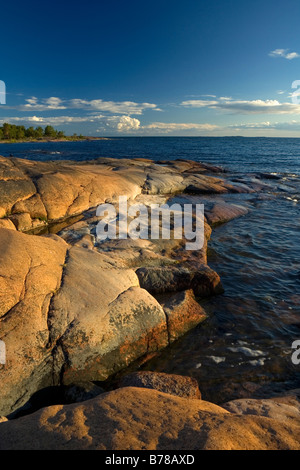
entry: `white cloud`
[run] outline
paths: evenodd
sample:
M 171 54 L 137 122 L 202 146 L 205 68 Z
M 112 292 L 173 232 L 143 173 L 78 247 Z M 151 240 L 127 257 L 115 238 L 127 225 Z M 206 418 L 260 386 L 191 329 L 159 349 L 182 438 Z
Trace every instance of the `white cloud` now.
M 122 116 L 117 126 L 118 130 L 118 131 L 122 132 L 123 131 L 127 131 L 136 130 L 140 128 L 140 122 L 138 119 L 129 117 L 130 116 Z
M 41 100 L 40 104 L 37 99 L 39 98 L 33 97 L 30 98 L 25 100 L 26 104 L 22 106 L 21 105 L 21 110 L 26 111 L 37 110 L 35 111 L 56 110 L 62 110 L 67 108 L 62 104 L 63 102 L 60 98 L 56 97 L 52 97 L 45 99 Z
M 52 97 L 41 99 L 39 102 L 38 98 L 34 96 L 25 100 L 27 102 L 18 108 L 22 111 L 42 111 L 53 110 L 76 109 L 80 109 L 94 111 L 99 111 L 117 114 L 140 115 L 146 110 L 162 111 L 156 104 L 146 102 L 140 103 L 129 101 L 105 101 L 101 99 L 89 100 L 77 99 L 63 100 L 57 97 Z
M 214 100 L 186 100 L 188 101 L 183 101 L 181 104 L 182 106 L 191 107 L 197 108 L 208 107 L 218 104 L 218 101 Z
M 223 99 L 218 101 L 200 100 L 183 101 L 181 105 L 186 107 L 199 108 L 206 108 L 219 109 L 239 114 L 300 114 L 300 105 L 289 102 L 281 103 L 277 100 L 232 100 L 229 98 Z
M 130 116 L 125 115 L 123 116 L 109 116 L 104 117 L 103 122 L 105 124 L 106 128 L 110 128 L 119 132 L 126 132 L 135 131 L 139 129 L 141 124 L 139 120 L 135 118 L 131 118 Z
M 300 121 L 292 120 L 293 121 L 283 122 L 273 122 L 273 123 L 269 121 L 256 123 L 245 123 L 233 125 L 228 126 L 228 128 L 235 129 L 269 129 L 277 130 L 292 131 L 299 131 L 300 129 Z
M 89 110 L 95 110 L 108 112 L 112 113 L 133 115 L 141 115 L 145 110 L 149 109 L 153 110 L 160 111 L 156 104 L 150 103 L 139 103 L 128 101 L 119 102 L 109 101 L 105 101 L 101 99 L 91 100 L 91 101 L 79 99 L 73 99 L 68 102 L 69 108 L 77 108 Z
M 155 122 L 148 125 L 142 126 L 142 129 L 154 130 L 161 131 L 165 133 L 176 131 L 196 130 L 199 131 L 212 131 L 218 128 L 218 127 L 219 126 L 210 124 L 204 123 L 206 124 L 190 123 L 171 123 Z
M 231 101 L 224 103 L 217 103 L 216 108 L 223 109 L 239 113 L 248 114 L 296 114 L 300 113 L 300 106 L 289 102 L 285 103 L 281 103 L 277 100 L 254 100 L 250 101 L 246 100 L 242 100 L 238 101 Z
M 284 58 L 290 60 L 297 58 L 299 58 L 300 56 L 297 52 L 289 52 L 289 49 L 277 49 L 275 50 L 270 52 L 268 56 L 277 58 L 279 57 Z
M 75 123 L 90 122 L 94 122 L 95 120 L 105 118 L 102 115 L 92 116 L 76 117 L 78 116 L 57 116 L 47 117 L 37 116 L 33 116 L 11 117 L 1 118 L 0 123 L 8 122 L 9 123 L 25 123 L 23 124 L 32 123 L 38 123 L 44 125 L 58 125 Z

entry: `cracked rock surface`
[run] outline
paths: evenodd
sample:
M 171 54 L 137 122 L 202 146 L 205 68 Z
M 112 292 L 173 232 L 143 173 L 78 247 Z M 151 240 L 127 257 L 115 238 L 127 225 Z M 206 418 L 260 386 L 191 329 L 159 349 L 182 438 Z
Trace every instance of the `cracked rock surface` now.
M 251 187 L 236 185 L 227 180 L 218 168 L 189 161 L 159 162 L 139 159 L 134 160 L 100 159 L 89 162 L 40 162 L 0 157 L 0 265 L 0 339 L 5 342 L 7 361 L 5 365 L 0 365 L 1 387 L 0 416 L 10 416 L 24 405 L 34 393 L 46 387 L 104 380 L 137 359 L 160 350 L 205 319 L 206 315 L 196 300 L 223 292 L 219 276 L 207 266 L 206 254 L 211 228 L 205 219 L 205 238 L 202 250 L 186 252 L 182 240 L 112 240 L 101 243 L 95 242 L 95 227 L 98 221 L 93 208 L 104 202 L 116 203 L 119 195 L 127 195 L 130 203 L 164 203 L 180 193 L 217 194 L 254 191 Z M 65 220 L 77 214 L 83 214 L 80 220 L 56 234 L 39 236 L 20 233 L 61 220 Z M 226 220 L 246 213 L 227 206 L 222 209 Z M 220 220 L 222 210 L 214 205 L 209 216 L 212 222 Z

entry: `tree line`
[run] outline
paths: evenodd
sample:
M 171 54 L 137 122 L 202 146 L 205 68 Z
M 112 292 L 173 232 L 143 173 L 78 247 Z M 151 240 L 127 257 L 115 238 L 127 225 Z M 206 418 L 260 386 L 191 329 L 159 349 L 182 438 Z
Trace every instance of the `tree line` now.
M 36 127 L 37 128 L 31 127 L 26 128 L 25 126 L 21 125 L 20 126 L 7 123 L 4 123 L 3 126 L 0 126 L 0 140 L 34 140 L 53 139 L 57 139 L 66 138 L 64 131 L 58 131 L 48 124 L 44 129 L 40 126 Z M 77 136 L 77 134 L 73 134 L 72 138 L 82 138 L 83 135 Z

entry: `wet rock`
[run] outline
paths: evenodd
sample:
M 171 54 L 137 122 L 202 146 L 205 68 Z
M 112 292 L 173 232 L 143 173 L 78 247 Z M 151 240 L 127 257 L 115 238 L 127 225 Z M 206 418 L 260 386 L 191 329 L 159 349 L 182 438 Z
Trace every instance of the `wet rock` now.
M 152 294 L 160 294 L 168 292 L 175 292 L 192 289 L 197 297 L 201 297 L 204 298 L 212 295 L 219 294 L 224 292 L 219 276 L 211 269 L 205 265 L 201 265 L 197 270 L 192 268 L 176 266 L 156 267 L 147 267 L 139 268 L 136 272 L 142 287 Z
M 148 174 L 147 179 L 143 187 L 145 193 L 150 195 L 161 194 L 171 194 L 178 191 L 183 191 L 186 186 L 184 182 L 184 178 L 180 175 L 177 175 L 173 173 L 166 174 L 162 173 L 154 174 Z
M 151 389 L 177 396 L 184 398 L 197 399 L 201 399 L 201 394 L 196 379 L 190 377 L 157 372 L 145 371 L 139 371 L 123 377 L 119 383 L 119 387 L 139 387 Z
M 211 225 L 215 225 L 224 223 L 241 216 L 245 215 L 249 212 L 247 208 L 239 205 L 234 204 L 230 204 L 222 202 L 218 202 L 213 204 L 211 208 L 205 208 L 205 215 L 208 221 Z
M 205 311 L 196 300 L 192 289 L 186 291 L 180 292 L 165 299 L 159 299 L 162 306 L 167 317 L 168 333 L 170 343 L 174 341 L 196 326 L 207 318 Z

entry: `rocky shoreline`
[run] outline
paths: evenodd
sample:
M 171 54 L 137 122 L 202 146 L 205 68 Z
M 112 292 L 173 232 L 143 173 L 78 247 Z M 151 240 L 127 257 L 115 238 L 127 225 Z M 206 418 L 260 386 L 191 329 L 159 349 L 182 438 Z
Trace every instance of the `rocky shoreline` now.
M 257 178 L 237 180 L 216 167 L 185 160 L 162 162 L 140 159 L 133 160 L 101 158 L 87 162 L 42 162 L 0 157 L 0 338 L 6 345 L 6 364 L 0 365 L 1 386 L 0 415 L 4 417 L 0 427 L 0 448 L 186 449 L 209 448 L 300 448 L 299 394 L 266 403 L 241 401 L 222 408 L 204 401 L 198 397 L 183 396 L 177 391 L 184 386 L 178 384 L 175 398 L 167 387 L 131 384 L 95 397 L 83 394 L 89 401 L 83 404 L 57 405 L 17 419 L 13 419 L 35 393 L 48 387 L 71 387 L 105 380 L 137 360 L 144 360 L 167 346 L 206 318 L 206 313 L 197 301 L 223 292 L 220 277 L 207 264 L 207 243 L 213 226 L 243 215 L 248 211 L 239 204 L 226 203 L 218 198 L 229 193 L 253 193 L 264 190 L 267 185 Z M 212 197 L 205 211 L 205 243 L 200 251 L 185 251 L 182 240 L 112 240 L 98 243 L 94 235 L 98 219 L 95 209 L 101 203 L 116 204 L 120 195 L 127 195 L 130 204 L 181 203 L 182 199 Z M 147 423 L 144 437 L 139 428 Z

